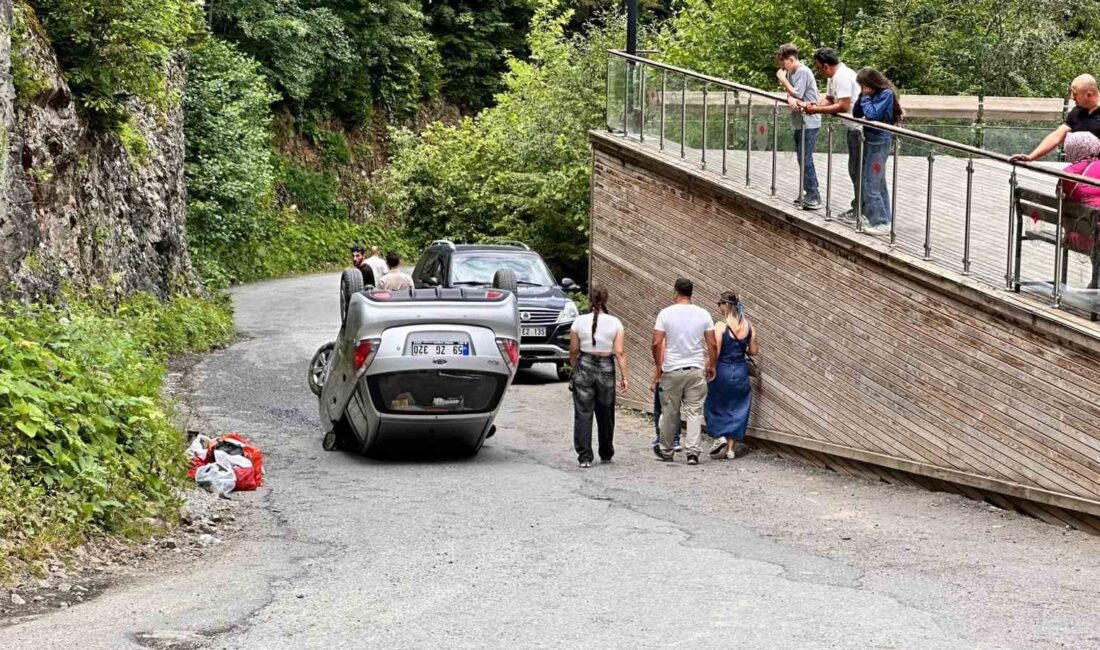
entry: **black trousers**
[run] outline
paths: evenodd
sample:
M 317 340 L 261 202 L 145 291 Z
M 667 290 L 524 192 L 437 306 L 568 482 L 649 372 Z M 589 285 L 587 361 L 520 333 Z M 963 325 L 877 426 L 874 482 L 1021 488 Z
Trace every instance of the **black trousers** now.
M 614 454 L 613 440 L 616 375 L 613 357 L 599 357 L 588 354 L 582 354 L 573 373 L 574 429 L 574 445 L 580 462 L 593 462 L 592 439 L 593 414 L 595 416 L 598 432 L 599 455 L 602 460 L 610 460 Z

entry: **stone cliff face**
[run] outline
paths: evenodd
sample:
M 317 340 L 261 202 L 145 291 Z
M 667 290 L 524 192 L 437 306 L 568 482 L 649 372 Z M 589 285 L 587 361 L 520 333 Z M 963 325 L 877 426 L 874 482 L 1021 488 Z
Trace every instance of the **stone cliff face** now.
M 14 17 L 12 0 L 0 0 L 0 17 L 5 28 L 0 41 L 0 71 L 5 71 L 0 88 L 0 142 L 8 150 L 2 174 L 5 190 L 0 195 L 0 295 L 34 299 L 53 296 L 66 281 L 77 287 L 99 284 L 126 292 L 142 290 L 162 295 L 199 290 L 186 246 L 183 115 L 178 103 L 165 111 L 134 101 L 130 106 L 132 115 L 121 138 L 118 130 L 94 129 L 79 113 L 55 56 L 30 10 L 16 5 Z M 185 77 L 184 60 L 179 60 L 169 75 L 171 87 L 182 94 Z

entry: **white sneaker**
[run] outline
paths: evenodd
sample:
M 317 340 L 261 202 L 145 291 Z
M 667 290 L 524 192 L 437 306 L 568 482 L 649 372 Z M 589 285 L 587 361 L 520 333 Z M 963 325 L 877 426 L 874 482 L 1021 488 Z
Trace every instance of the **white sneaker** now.
M 731 460 L 735 459 L 737 453 L 733 450 L 731 450 L 726 452 L 725 456 L 727 460 Z
M 879 235 L 889 235 L 891 231 L 891 227 L 889 223 L 882 224 L 865 226 L 864 231 L 865 234 L 878 236 Z
M 724 437 L 720 437 L 715 440 L 713 447 L 708 454 L 713 458 L 717 458 L 721 456 L 727 445 L 727 439 Z

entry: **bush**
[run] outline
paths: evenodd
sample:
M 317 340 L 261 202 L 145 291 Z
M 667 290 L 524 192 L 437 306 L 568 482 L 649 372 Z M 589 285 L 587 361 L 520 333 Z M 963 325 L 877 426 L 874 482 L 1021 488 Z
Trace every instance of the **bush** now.
M 189 196 L 188 217 L 189 241 L 198 257 L 217 258 L 235 254 L 253 242 L 268 239 L 274 226 L 272 210 L 275 173 L 271 155 L 272 120 L 269 104 L 275 99 L 257 63 L 231 45 L 214 38 L 207 38 L 192 48 L 189 81 L 185 102 L 186 170 Z
M 189 0 L 27 0 L 43 23 L 79 105 L 98 121 L 112 127 L 124 122 L 127 116 L 126 101 L 133 96 L 165 108 L 180 99 L 167 87 L 166 74 L 170 60 L 194 32 L 201 18 L 197 4 Z
M 101 295 L 67 310 L 51 305 L 22 306 L 11 302 L 0 306 L 0 575 L 10 568 L 12 559 L 30 561 L 51 547 L 75 542 L 94 532 L 138 534 L 148 531 L 150 517 L 172 522 L 186 473 L 183 435 L 171 425 L 161 391 L 167 355 L 208 349 L 231 339 L 233 322 L 227 305 L 194 297 L 178 297 L 163 305 L 152 295 L 135 295 L 114 306 Z
M 591 166 L 587 130 L 602 125 L 607 64 L 606 49 L 617 46 L 623 39 L 622 21 L 614 16 L 580 34 L 568 37 L 563 30 L 570 16 L 550 0 L 537 9 L 530 33 L 531 61 L 510 58 L 505 91 L 498 96 L 498 104 L 453 127 L 435 123 L 419 139 L 406 131 L 395 135 L 395 155 L 386 176 L 391 208 L 409 229 L 411 237 L 416 241 L 447 237 L 462 241 L 498 237 L 524 240 L 541 252 L 555 271 L 583 281 L 587 274 L 588 201 Z

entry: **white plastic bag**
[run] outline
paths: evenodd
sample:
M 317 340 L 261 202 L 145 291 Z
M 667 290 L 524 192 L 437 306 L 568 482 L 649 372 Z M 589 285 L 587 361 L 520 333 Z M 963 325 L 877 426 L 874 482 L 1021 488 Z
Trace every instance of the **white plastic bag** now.
M 197 471 L 195 476 L 196 484 L 215 494 L 226 495 L 232 492 L 236 486 L 236 476 L 232 465 L 218 462 L 202 465 Z
M 210 437 L 203 434 L 197 434 L 187 449 L 187 454 L 188 458 L 194 458 L 205 459 L 209 444 L 213 441 Z
M 231 468 L 236 467 L 252 467 L 254 463 L 246 456 L 233 454 L 217 449 L 214 452 L 214 462 Z

